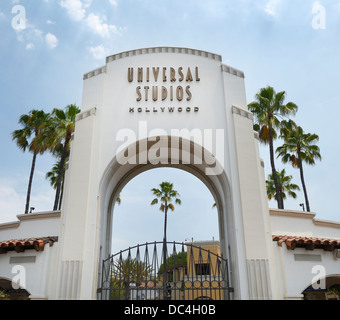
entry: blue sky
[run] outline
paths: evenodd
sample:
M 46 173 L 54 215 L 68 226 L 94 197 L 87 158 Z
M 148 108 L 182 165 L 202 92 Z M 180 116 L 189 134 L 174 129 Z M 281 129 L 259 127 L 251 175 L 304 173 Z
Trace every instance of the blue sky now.
M 81 106 L 82 78 L 83 74 L 105 64 L 105 56 L 132 49 L 156 46 L 174 46 L 189 47 L 213 52 L 222 55 L 224 63 L 244 71 L 248 103 L 253 101 L 254 96 L 261 87 L 271 85 L 278 91 L 286 90 L 288 101 L 293 101 L 300 107 L 295 119 L 307 132 L 316 133 L 320 136 L 319 144 L 323 158 L 315 167 L 305 167 L 306 182 L 312 211 L 317 213 L 319 219 L 340 221 L 340 210 L 335 200 L 339 197 L 340 170 L 338 166 L 340 157 L 339 128 L 340 80 L 340 0 L 315 1 L 307 0 L 203 0 L 45 0 L 2 0 L 0 4 L 0 68 L 1 72 L 0 81 L 0 141 L 2 153 L 0 171 L 0 223 L 16 220 L 16 215 L 23 213 L 29 172 L 31 163 L 31 155 L 22 153 L 11 140 L 10 133 L 16 129 L 19 116 L 35 108 L 50 111 L 55 107 L 63 108 L 72 103 Z M 45 179 L 45 173 L 52 167 L 54 160 L 48 154 L 38 158 L 32 193 L 32 205 L 39 211 L 50 210 L 53 205 L 54 191 Z M 211 237 L 216 236 L 216 213 L 210 208 L 211 195 L 197 187 L 197 193 L 173 215 L 183 216 L 189 212 L 198 212 L 205 217 L 202 221 L 212 221 Z M 159 214 L 155 208 L 150 208 L 148 198 L 144 209 L 136 209 L 132 199 L 136 198 L 145 178 L 131 182 L 126 190 L 126 209 L 123 203 L 116 213 L 143 211 Z M 194 183 L 185 173 L 169 173 L 169 178 L 176 178 L 175 185 L 178 191 L 185 190 Z M 301 191 L 297 200 L 288 200 L 285 205 L 287 209 L 299 210 L 304 197 Z M 292 174 L 295 183 L 300 184 L 298 171 L 282 165 L 279 159 L 275 162 L 278 169 L 286 168 L 287 173 Z M 13 11 L 17 6 L 24 9 L 25 24 L 22 30 L 18 30 L 18 11 Z M 266 175 L 270 170 L 267 148 L 261 146 L 261 155 L 266 164 Z M 187 237 L 200 237 L 199 233 L 182 231 L 179 241 Z M 197 195 L 209 205 L 192 207 Z M 166 173 L 160 172 L 159 179 L 166 177 Z M 155 171 L 150 177 L 158 177 Z M 270 207 L 277 207 L 272 201 Z M 200 234 L 205 238 L 211 235 Z

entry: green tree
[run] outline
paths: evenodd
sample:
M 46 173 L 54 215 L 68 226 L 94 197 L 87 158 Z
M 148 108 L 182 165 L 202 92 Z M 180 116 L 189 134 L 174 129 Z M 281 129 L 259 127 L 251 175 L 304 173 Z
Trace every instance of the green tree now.
M 279 157 L 281 157 L 283 163 L 291 163 L 294 168 L 298 168 L 300 172 L 300 177 L 305 199 L 306 207 L 307 212 L 310 212 L 310 207 L 304 175 L 303 163 L 310 165 L 315 165 L 315 160 L 321 160 L 321 156 L 319 147 L 315 144 L 319 141 L 319 136 L 315 134 L 305 133 L 301 127 L 291 120 L 283 122 L 281 130 L 281 135 L 284 140 L 284 144 L 282 146 L 278 147 L 276 151 Z
M 12 139 L 15 140 L 18 147 L 25 152 L 28 149 L 29 152 L 33 153 L 33 157 L 31 167 L 29 180 L 27 192 L 25 210 L 25 214 L 29 213 L 31 191 L 33 179 L 36 163 L 36 159 L 38 154 L 43 154 L 47 150 L 47 146 L 43 141 L 42 137 L 46 135 L 46 129 L 50 122 L 50 115 L 42 110 L 33 110 L 26 114 L 22 115 L 19 119 L 19 123 L 23 128 L 16 130 L 12 133 Z
M 167 271 L 174 269 L 174 268 L 187 267 L 187 252 L 178 252 L 180 253 L 170 255 L 166 260 L 167 268 L 168 269 Z M 159 273 L 163 272 L 163 264 L 161 264 L 158 272 Z
M 293 178 L 291 175 L 287 176 L 286 173 L 285 169 L 281 170 L 283 171 L 278 171 L 277 174 L 279 185 L 280 196 L 281 196 L 284 201 L 287 197 L 287 195 L 292 198 L 296 199 L 297 195 L 295 192 L 300 190 L 299 186 L 291 182 Z M 269 200 L 273 199 L 277 199 L 277 196 L 273 178 L 272 174 L 268 174 L 268 180 L 266 180 L 267 195 Z
M 255 101 L 251 102 L 248 106 L 249 111 L 253 112 L 255 119 L 254 128 L 259 134 L 260 142 L 269 145 L 271 167 L 276 193 L 279 194 L 279 185 L 275 166 L 273 141 L 277 138 L 277 134 L 276 130 L 280 127 L 280 123 L 283 118 L 296 113 L 298 108 L 297 105 L 292 102 L 284 103 L 287 94 L 283 91 L 277 93 L 271 86 L 259 90 L 255 97 Z M 277 198 L 278 208 L 283 210 L 283 199 L 279 196 Z
M 112 286 L 111 299 L 115 300 L 120 299 L 125 295 L 125 299 L 130 299 L 130 284 L 135 284 L 137 287 L 148 280 L 152 280 L 152 274 L 153 270 L 152 266 L 145 263 L 136 259 L 126 258 L 128 259 L 119 259 L 115 260 L 113 266 L 112 271 L 112 275 L 111 288 Z
M 55 163 L 51 170 L 52 171 L 47 172 L 46 175 L 46 179 L 48 179 L 49 180 L 51 185 L 55 190 L 57 189 L 58 177 L 60 170 L 60 158 L 57 163 Z M 58 210 L 62 209 L 61 208 L 63 195 L 64 177 L 64 175 L 62 179 L 61 195 L 59 199 Z
M 65 165 L 68 158 L 70 152 L 71 138 L 73 133 L 75 129 L 75 119 L 77 114 L 80 113 L 80 109 L 76 105 L 72 104 L 67 106 L 64 110 L 58 109 L 54 109 L 52 113 L 52 124 L 49 128 L 49 132 L 48 143 L 50 149 L 53 154 L 59 154 L 59 167 L 58 178 L 56 188 L 56 194 L 53 209 L 54 211 L 58 209 L 58 205 L 60 201 L 61 193 L 62 182 L 64 178 L 65 169 Z
M 166 286 L 167 274 L 167 264 L 166 260 L 167 252 L 167 248 L 166 244 L 167 240 L 167 216 L 168 210 L 174 211 L 175 209 L 173 202 L 173 200 L 176 204 L 181 205 L 181 200 L 177 197 L 179 197 L 179 193 L 173 189 L 173 184 L 169 182 L 163 182 L 159 185 L 161 189 L 154 188 L 151 190 L 156 197 L 151 203 L 151 205 L 155 205 L 159 203 L 159 199 L 161 204 L 160 209 L 164 214 L 164 220 L 163 253 L 163 261 L 164 265 L 163 274 L 163 295 L 165 300 L 167 297 L 167 290 Z
M 177 191 L 173 189 L 173 184 L 169 182 L 162 182 L 160 185 L 160 189 L 154 188 L 151 190 L 156 197 L 151 203 L 151 205 L 155 205 L 159 203 L 159 199 L 161 204 L 160 206 L 160 210 L 165 213 L 163 214 L 165 215 L 164 220 L 164 237 L 165 243 L 167 238 L 166 232 L 167 230 L 167 218 L 168 210 L 174 211 L 175 209 L 173 202 L 174 200 L 176 204 L 181 205 L 181 201 L 178 197 L 180 196 L 178 192 Z

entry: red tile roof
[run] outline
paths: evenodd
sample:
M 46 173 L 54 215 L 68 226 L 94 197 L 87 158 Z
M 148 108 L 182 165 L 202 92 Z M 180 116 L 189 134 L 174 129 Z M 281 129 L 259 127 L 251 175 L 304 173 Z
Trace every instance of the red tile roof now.
M 282 235 L 273 235 L 272 237 L 273 241 L 276 241 L 281 248 L 283 243 L 285 243 L 288 249 L 294 250 L 296 248 L 304 248 L 308 250 L 321 249 L 328 251 L 332 251 L 337 248 L 338 250 L 340 247 L 340 239 L 333 239 L 317 237 L 296 236 L 290 235 L 292 236 Z
M 0 254 L 3 254 L 8 252 L 9 251 L 24 252 L 25 250 L 34 249 L 37 251 L 43 251 L 46 244 L 49 244 L 50 248 L 54 243 L 58 241 L 58 237 L 54 236 L 55 237 L 45 237 L 33 238 L 21 239 L 17 239 L 6 241 L 0 241 Z

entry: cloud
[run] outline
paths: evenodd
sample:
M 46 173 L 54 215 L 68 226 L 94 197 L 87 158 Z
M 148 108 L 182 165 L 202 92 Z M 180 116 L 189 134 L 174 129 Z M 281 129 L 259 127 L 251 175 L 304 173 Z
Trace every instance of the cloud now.
M 92 2 L 92 0 L 86 0 L 83 2 L 80 0 L 61 0 L 60 3 L 61 7 L 65 8 L 67 10 L 68 14 L 72 20 L 77 21 L 81 21 L 85 18 L 86 14 L 86 8 L 90 6 Z
M 95 59 L 99 60 L 103 60 L 107 55 L 108 53 L 106 49 L 105 49 L 103 45 L 100 45 L 95 47 L 91 47 L 90 46 L 89 51 Z
M 276 10 L 278 3 L 279 5 L 280 0 L 269 0 L 266 5 L 265 10 L 266 13 L 271 16 L 275 16 L 276 14 Z
M 26 46 L 26 50 L 34 50 L 35 48 L 34 44 L 30 42 L 30 44 L 29 42 Z
M 50 33 L 48 33 L 47 35 L 46 33 L 45 39 L 47 46 L 52 49 L 56 48 L 58 44 L 58 40 L 55 35 L 54 35 Z
M 0 224 L 17 221 L 17 215 L 21 215 L 24 214 L 25 208 L 28 178 L 25 176 L 18 175 L 7 177 L 3 174 L 0 183 Z M 49 187 L 49 183 L 45 180 L 44 175 L 42 178 L 37 174 L 34 178 L 34 185 L 32 191 L 30 205 L 36 208 L 34 212 L 39 212 L 50 211 L 52 208 L 54 199 L 55 191 Z
M 117 6 L 118 4 L 116 0 L 109 0 L 110 4 L 114 6 Z
M 102 19 L 98 16 L 92 13 L 86 18 L 86 23 L 89 28 L 94 32 L 102 37 L 108 37 L 113 33 L 118 34 L 119 32 L 116 26 L 114 25 L 110 25 L 106 23 L 104 23 Z

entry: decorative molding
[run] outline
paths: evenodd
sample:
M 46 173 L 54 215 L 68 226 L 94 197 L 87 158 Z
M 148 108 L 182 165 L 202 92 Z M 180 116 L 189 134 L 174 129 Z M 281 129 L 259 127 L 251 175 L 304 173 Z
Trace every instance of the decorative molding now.
M 61 214 L 61 212 L 59 211 L 50 211 L 50 212 L 32 213 L 33 214 L 18 215 L 17 217 L 20 221 L 27 220 L 43 219 L 50 218 L 59 218 Z
M 61 268 L 61 278 L 59 284 L 59 300 L 78 300 L 80 296 L 80 287 L 82 271 L 83 261 L 63 261 Z
M 20 221 L 15 221 L 17 222 L 12 222 L 8 223 L 0 224 L 0 230 L 4 230 L 9 229 L 18 228 L 20 224 Z
M 195 49 L 180 47 L 152 47 L 148 48 L 144 48 L 126 51 L 106 57 L 106 63 L 129 57 L 131 57 L 139 55 L 161 53 L 173 53 L 193 55 L 210 59 L 217 61 L 222 62 L 222 58 L 221 55 L 205 51 Z M 83 77 L 83 81 L 106 72 L 107 71 L 106 66 L 104 66 L 87 73 Z M 237 75 L 241 76 L 242 72 L 238 70 L 228 67 L 232 70 L 231 73 Z
M 340 222 L 329 221 L 327 220 L 314 219 L 314 221 L 313 221 L 315 225 L 329 227 L 336 228 L 340 228 Z
M 86 80 L 95 76 L 99 75 L 103 73 L 106 73 L 106 66 L 105 66 L 98 68 L 85 74 L 84 73 L 83 80 Z
M 233 114 L 237 114 L 244 117 L 249 119 L 253 121 L 254 116 L 253 115 L 252 113 L 241 108 L 240 107 L 232 106 L 232 112 Z
M 138 55 L 148 54 L 161 53 L 173 53 L 193 55 L 208 58 L 217 61 L 221 62 L 222 58 L 220 55 L 205 51 L 195 49 L 179 47 L 152 47 L 148 48 L 145 48 L 127 51 L 106 57 L 106 63 L 107 63 L 121 59 Z
M 240 70 L 234 68 L 224 64 L 222 64 L 222 71 L 241 78 L 245 78 L 244 72 Z
M 289 210 L 273 209 L 269 209 L 269 214 L 273 216 L 284 216 L 298 218 L 305 218 L 310 219 L 313 221 L 314 225 L 335 228 L 340 228 L 340 222 L 331 221 L 318 219 L 315 219 L 316 213 L 297 211 Z
M 269 264 L 267 259 L 251 259 L 247 261 L 248 278 L 249 284 L 249 296 L 250 300 L 272 300 L 272 294 L 270 286 L 269 269 Z
M 274 209 L 270 209 L 269 211 L 270 215 L 275 216 L 287 216 L 296 218 L 300 218 L 315 219 L 313 218 L 317 215 L 315 213 L 311 213 L 299 211 L 288 210 Z
M 79 113 L 76 117 L 76 122 L 77 122 L 91 116 L 95 116 L 96 114 L 96 107 L 93 107 L 92 109 L 84 111 L 84 112 Z

